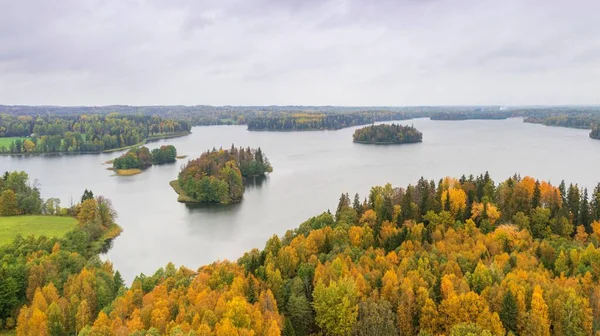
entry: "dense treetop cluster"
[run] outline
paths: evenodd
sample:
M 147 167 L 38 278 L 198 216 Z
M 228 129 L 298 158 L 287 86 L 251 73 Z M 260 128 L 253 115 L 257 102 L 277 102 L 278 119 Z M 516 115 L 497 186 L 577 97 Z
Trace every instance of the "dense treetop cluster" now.
M 28 174 L 22 171 L 20 172 L 5 172 L 0 178 L 0 216 L 28 215 L 39 214 L 46 212 L 53 213 L 59 208 L 60 200 L 51 198 L 45 204 L 43 201 L 36 183 L 30 183 Z
M 76 332 L 80 335 L 318 335 L 553 335 L 591 335 L 600 328 L 600 183 L 591 194 L 575 185 L 554 185 L 528 177 L 513 176 L 497 184 L 487 174 L 476 177 L 446 178 L 436 182 L 423 179 L 404 188 L 395 188 L 390 185 L 373 187 L 366 199 L 343 194 L 334 213 L 326 212 L 310 219 L 281 237 L 273 236 L 262 250 L 250 250 L 235 263 L 217 262 L 194 271 L 183 267 L 176 269 L 171 263 L 151 276 L 139 275 L 128 289 L 108 263 L 101 263 L 92 257 L 87 261 L 70 252 L 73 248 L 67 241 L 18 241 L 0 253 L 20 253 L 30 261 L 15 271 L 24 281 L 19 282 L 20 304 L 25 303 L 17 318 L 17 335 L 32 335 L 46 329 L 50 335 Z M 69 272 L 53 273 L 66 266 Z M 71 260 L 64 266 L 56 263 Z
M 358 112 L 353 112 L 334 114 L 336 113 L 283 113 L 265 116 L 258 116 L 248 120 L 248 130 L 290 131 L 315 130 L 334 130 L 359 125 L 368 124 L 375 121 L 396 120 L 406 119 L 411 116 L 403 112 L 379 111 L 362 111 Z
M 390 125 L 384 124 L 374 125 L 361 128 L 356 130 L 353 135 L 353 141 L 358 143 L 375 144 L 398 144 L 422 142 L 422 133 L 412 126 L 405 126 L 397 124 L 392 124 Z
M 75 333 L 77 310 L 82 307 L 80 317 L 90 319 L 115 298 L 118 290 L 124 284 L 119 274 L 112 271 L 109 264 L 100 262 L 98 255 L 107 240 L 112 239 L 120 233 L 120 229 L 114 222 L 116 214 L 110 201 L 101 196 L 95 198 L 91 191 L 85 190 L 80 203 L 68 208 L 60 208 L 60 200 L 51 198 L 45 202 L 40 201 L 38 188 L 29 186 L 26 172 L 11 172 L 4 175 L 0 182 L 1 189 L 8 190 L 16 195 L 16 212 L 7 213 L 3 211 L 0 216 L 37 213 L 57 214 L 77 217 L 78 227 L 63 238 L 27 237 L 17 236 L 10 245 L 0 246 L 0 328 L 12 329 L 18 324 L 17 333 L 25 335 L 62 335 Z M 6 203 L 2 203 L 2 209 L 6 209 Z
M 149 138 L 189 133 L 191 126 L 187 121 L 176 121 L 156 116 L 136 115 L 121 115 L 113 113 L 104 115 L 40 116 L 14 116 L 6 114 L 0 115 L 0 137 L 19 137 L 7 146 L 0 147 L 0 152 L 15 153 L 44 153 L 67 152 L 98 152 L 135 145 Z
M 151 151 L 144 146 L 128 150 L 128 152 L 113 160 L 113 168 L 118 170 L 125 169 L 145 169 L 154 164 L 158 164 L 171 163 L 176 161 L 177 151 L 173 145 L 164 145 Z
M 590 137 L 594 139 L 599 139 L 600 141 L 600 124 L 593 127 L 591 132 L 590 133 Z
M 178 183 L 188 196 L 199 202 L 227 204 L 233 202 L 241 201 L 244 191 L 244 178 L 259 177 L 272 171 L 272 167 L 260 148 L 255 149 L 232 146 L 229 150 L 219 149 L 205 152 L 199 158 L 189 161 L 183 168 L 178 177 Z

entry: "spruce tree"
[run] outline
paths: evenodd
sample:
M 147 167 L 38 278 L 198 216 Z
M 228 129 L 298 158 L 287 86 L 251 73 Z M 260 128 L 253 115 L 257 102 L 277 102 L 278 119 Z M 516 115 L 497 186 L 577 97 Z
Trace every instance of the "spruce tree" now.
M 531 209 L 534 209 L 540 206 L 541 206 L 541 192 L 539 180 L 536 180 L 533 194 L 532 199 L 531 205 Z
M 510 290 L 507 290 L 506 294 L 505 294 L 503 299 L 500 313 L 500 317 L 502 322 L 504 326 L 507 331 L 517 332 L 518 311 L 516 299 Z
M 591 226 L 590 213 L 590 206 L 588 198 L 588 193 L 587 188 L 585 188 L 583 198 L 581 199 L 581 203 L 579 211 L 579 217 L 578 224 L 583 225 L 588 233 L 592 232 Z

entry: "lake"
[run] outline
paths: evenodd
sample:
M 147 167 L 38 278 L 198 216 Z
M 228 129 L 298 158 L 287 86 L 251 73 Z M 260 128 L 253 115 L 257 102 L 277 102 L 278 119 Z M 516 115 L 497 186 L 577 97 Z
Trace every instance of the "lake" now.
M 41 184 L 42 198 L 59 197 L 64 207 L 80 198 L 85 188 L 111 199 L 119 215 L 118 222 L 124 230 L 106 256 L 129 283 L 138 273 L 153 274 L 155 270 L 171 261 L 177 266 L 184 265 L 193 269 L 220 259 L 236 259 L 252 248 L 263 248 L 267 239 L 274 234 L 282 235 L 286 230 L 294 228 L 307 219 L 329 209 L 334 211 L 341 192 L 349 192 L 351 197 L 358 191 L 363 199 L 371 186 L 390 182 L 397 187 L 416 182 L 421 176 L 437 180 L 445 176 L 459 177 L 463 174 L 478 174 L 489 171 L 496 183 L 516 173 L 532 176 L 558 184 L 561 179 L 591 188 L 600 180 L 600 141 L 588 138 L 589 131 L 523 123 L 521 119 L 453 121 L 432 121 L 427 118 L 398 122 L 413 125 L 423 133 L 423 142 L 419 144 L 383 146 L 353 144 L 352 135 L 356 127 L 333 131 L 291 132 L 250 132 L 243 126 L 194 127 L 190 136 L 151 143 L 148 147 L 154 148 L 164 144 L 176 145 L 179 153 L 194 158 L 209 148 L 228 147 L 232 144 L 262 148 L 274 167 L 274 172 L 261 184 L 248 186 L 242 202 L 234 205 L 190 207 L 177 202 L 177 195 L 169 185 L 187 159 L 180 160 L 175 164 L 152 167 L 142 174 L 128 177 L 116 177 L 102 163 L 121 154 L 39 156 L 35 157 L 0 157 L 0 170 L 24 170 Z

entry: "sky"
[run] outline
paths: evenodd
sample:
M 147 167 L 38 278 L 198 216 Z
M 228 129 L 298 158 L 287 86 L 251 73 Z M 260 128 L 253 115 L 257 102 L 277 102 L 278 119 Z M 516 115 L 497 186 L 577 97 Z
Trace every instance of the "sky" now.
M 443 105 L 529 105 L 597 104 L 600 97 L 600 0 L 247 0 L 0 0 L 0 104 L 42 105 L 318 105 L 374 106 Z

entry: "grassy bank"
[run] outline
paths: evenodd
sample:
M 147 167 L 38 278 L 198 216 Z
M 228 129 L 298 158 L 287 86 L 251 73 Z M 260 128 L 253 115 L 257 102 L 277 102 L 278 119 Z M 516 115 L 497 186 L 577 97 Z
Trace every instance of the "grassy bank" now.
M 142 173 L 142 170 L 140 169 L 118 169 L 116 170 L 115 171 L 116 175 L 121 176 L 129 176 L 136 175 Z
M 178 180 L 174 180 L 169 183 L 174 190 L 178 195 L 178 202 L 185 203 L 202 203 L 198 201 L 187 195 L 185 191 L 181 188 L 178 182 Z
M 8 149 L 12 143 L 16 140 L 20 140 L 22 141 L 28 138 L 26 137 L 0 137 L 0 147 L 4 147 Z
M 138 147 L 143 145 L 149 142 L 160 140 L 180 137 L 189 135 L 192 132 L 180 132 L 182 133 L 177 133 L 165 135 L 155 136 L 147 138 L 134 145 L 102 151 L 102 153 L 107 153 L 121 151 L 130 149 Z
M 75 228 L 77 224 L 77 220 L 73 217 L 51 216 L 11 216 L 7 217 L 0 217 L 0 245 L 4 245 L 9 243 L 19 234 L 25 237 L 32 235 L 37 236 L 57 237 L 59 238 Z
M 189 135 L 192 132 L 181 132 L 172 134 L 155 136 L 147 138 L 134 145 L 95 152 L 59 152 L 41 153 L 35 152 L 21 153 L 17 153 L 1 152 L 0 155 L 13 156 L 24 156 L 49 155 L 66 154 L 70 155 L 91 154 L 107 153 L 116 152 L 138 147 L 150 142 L 165 139 L 175 138 Z M 0 147 L 4 145 L 7 149 L 13 141 L 17 139 L 23 140 L 27 138 L 11 137 L 13 138 L 5 137 L 0 137 Z

